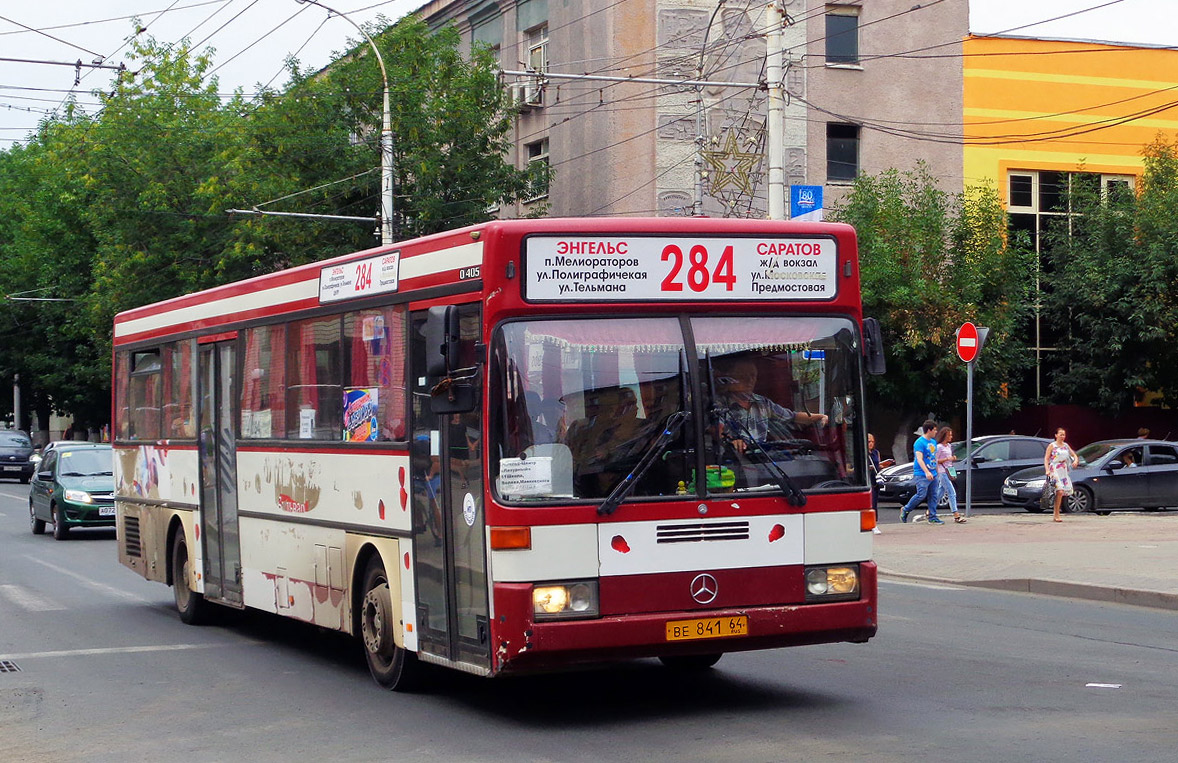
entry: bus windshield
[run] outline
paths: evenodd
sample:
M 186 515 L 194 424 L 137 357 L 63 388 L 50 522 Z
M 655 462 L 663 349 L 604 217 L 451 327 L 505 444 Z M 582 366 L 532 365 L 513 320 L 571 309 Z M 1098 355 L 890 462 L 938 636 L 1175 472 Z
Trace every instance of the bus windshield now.
M 491 473 L 500 497 L 508 501 L 537 502 L 604 498 L 628 475 L 658 439 L 672 414 L 684 410 L 692 415 L 639 478 L 631 497 L 780 491 L 782 473 L 803 491 L 865 487 L 865 434 L 858 414 L 860 394 L 859 351 L 852 322 L 846 318 L 727 317 L 537 320 L 506 323 L 495 335 L 493 358 Z

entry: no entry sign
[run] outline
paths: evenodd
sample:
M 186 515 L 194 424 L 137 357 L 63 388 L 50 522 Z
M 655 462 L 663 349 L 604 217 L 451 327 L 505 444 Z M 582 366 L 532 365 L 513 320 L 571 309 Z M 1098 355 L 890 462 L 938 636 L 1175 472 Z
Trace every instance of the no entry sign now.
M 959 356 L 963 362 L 970 363 L 976 359 L 979 348 L 979 341 L 977 328 L 970 322 L 966 322 L 957 330 L 956 348 Z

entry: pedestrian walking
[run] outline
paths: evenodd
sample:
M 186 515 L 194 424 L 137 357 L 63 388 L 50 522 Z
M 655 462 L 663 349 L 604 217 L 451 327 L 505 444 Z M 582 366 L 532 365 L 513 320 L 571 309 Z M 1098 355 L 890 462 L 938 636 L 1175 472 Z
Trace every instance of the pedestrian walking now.
M 937 515 L 937 502 L 939 498 L 936 481 L 935 464 L 935 454 L 936 442 L 934 436 L 937 429 L 936 422 L 930 419 L 925 421 L 921 428 L 923 435 L 915 441 L 913 448 L 914 458 L 913 479 L 916 489 L 913 495 L 901 510 L 901 522 L 906 523 L 910 514 L 921 501 L 927 500 L 928 510 L 927 518 L 930 524 L 945 524 Z
M 1066 441 L 1066 430 L 1061 427 L 1056 430 L 1054 441 L 1048 445 L 1045 455 L 1044 462 L 1045 471 L 1049 483 L 1054 490 L 1055 496 L 1054 501 L 1053 522 L 1062 522 L 1060 515 L 1061 505 L 1065 496 L 1071 496 L 1075 491 L 1070 477 L 1069 466 L 1074 469 L 1079 463 L 1078 456 Z
M 869 462 L 869 477 L 871 481 L 872 495 L 872 508 L 877 509 L 878 501 L 879 485 L 876 477 L 882 469 L 895 464 L 893 459 L 881 460 L 881 456 L 880 452 L 876 446 L 876 441 L 873 434 L 867 433 L 867 439 Z
M 956 460 L 952 445 L 953 430 L 947 426 L 943 426 L 937 434 L 935 456 L 938 491 L 938 496 L 943 495 L 948 496 L 948 505 L 952 511 L 955 523 L 963 524 L 968 521 L 958 512 L 957 498 L 955 489 L 956 469 L 953 462 Z

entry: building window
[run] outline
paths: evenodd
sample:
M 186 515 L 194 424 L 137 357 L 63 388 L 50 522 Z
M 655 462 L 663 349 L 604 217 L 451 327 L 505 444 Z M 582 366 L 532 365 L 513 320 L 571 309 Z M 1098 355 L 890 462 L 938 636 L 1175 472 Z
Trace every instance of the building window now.
M 527 65 L 529 70 L 538 73 L 546 73 L 548 69 L 547 49 L 548 37 L 548 26 L 545 24 L 527 32 L 527 46 L 528 52 Z
M 525 201 L 529 202 L 548 197 L 549 161 L 549 140 L 545 138 L 537 142 L 525 144 L 527 165 L 531 179 L 531 186 L 528 196 Z
M 827 123 L 827 182 L 843 182 L 852 181 L 857 177 L 859 170 L 859 158 L 860 126 L 851 124 Z
M 548 40 L 548 26 L 545 24 L 527 32 L 527 71 L 536 73 L 536 76 L 526 79 L 523 85 L 522 99 L 523 105 L 531 107 L 544 106 L 544 88 L 547 82 L 543 76 L 548 70 L 547 44 Z
M 827 6 L 825 22 L 826 63 L 836 65 L 855 65 L 859 63 L 858 33 L 859 22 L 858 8 L 851 6 Z
M 1049 232 L 1070 234 L 1074 220 L 1078 215 L 1073 206 L 1073 194 L 1085 191 L 1092 193 L 1098 189 L 1103 200 L 1116 200 L 1133 194 L 1134 176 L 1077 172 L 1020 170 L 1008 173 L 1008 231 L 1022 237 L 1033 253 L 1034 295 L 1029 325 L 1025 328 L 1029 338 L 1028 344 L 1034 356 L 1033 376 L 1027 380 L 1035 398 L 1043 397 L 1044 366 L 1053 364 L 1052 353 L 1058 349 L 1061 337 L 1055 336 L 1042 314 L 1042 295 L 1051 285 L 1050 264 L 1042 257 Z

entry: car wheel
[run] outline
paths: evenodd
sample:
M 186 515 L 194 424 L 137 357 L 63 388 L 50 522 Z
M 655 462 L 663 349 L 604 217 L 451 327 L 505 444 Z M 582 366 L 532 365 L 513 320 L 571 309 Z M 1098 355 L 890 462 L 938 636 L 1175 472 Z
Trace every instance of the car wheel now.
M 69 528 L 64 519 L 64 510 L 55 504 L 51 504 L 51 512 L 54 522 L 54 528 L 53 535 L 55 539 L 60 541 L 67 539 L 69 532 Z
M 35 510 L 32 501 L 30 500 L 29 508 L 30 516 L 30 522 L 31 530 L 34 535 L 40 535 L 44 533 L 45 529 L 45 521 L 37 518 L 35 514 Z
M 190 558 L 183 530 L 176 532 L 173 541 L 171 563 L 173 593 L 177 611 L 182 622 L 191 625 L 200 625 L 208 622 L 211 618 L 211 606 L 204 598 L 203 594 L 191 590 L 188 584 Z
M 1094 496 L 1091 490 L 1083 486 L 1076 486 L 1074 493 L 1065 500 L 1064 508 L 1069 513 L 1086 513 L 1095 509 L 1095 501 Z
M 420 685 L 422 667 L 415 654 L 396 644 L 393 630 L 398 620 L 394 610 L 387 575 L 380 557 L 375 555 L 369 561 L 365 574 L 363 588 L 364 594 L 359 606 L 360 634 L 370 672 L 376 683 L 384 688 L 395 691 L 411 691 Z
M 1037 502 L 1034 506 L 1030 505 L 1024 506 L 1024 508 L 1027 512 L 1032 513 L 1039 514 L 1044 512 L 1044 510 Z
M 698 671 L 708 669 L 716 665 L 723 655 L 722 653 L 711 654 L 676 656 L 662 656 L 658 658 L 666 667 L 681 671 Z

